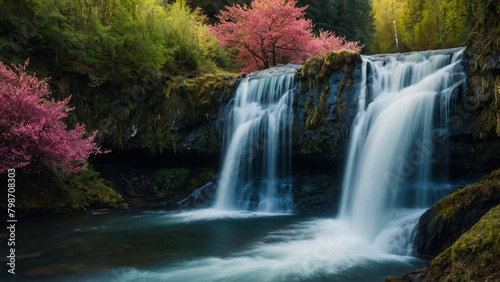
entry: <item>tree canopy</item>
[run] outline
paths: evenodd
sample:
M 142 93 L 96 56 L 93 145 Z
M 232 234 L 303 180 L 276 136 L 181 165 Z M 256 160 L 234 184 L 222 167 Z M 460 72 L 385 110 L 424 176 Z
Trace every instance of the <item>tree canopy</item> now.
M 24 61 L 29 54 L 22 54 L 22 49 L 29 52 L 35 48 L 44 55 L 54 57 L 57 64 L 66 61 L 79 62 L 71 67 L 88 73 L 92 84 L 97 86 L 103 83 L 123 76 L 129 79 L 147 80 L 160 76 L 162 72 L 175 73 L 195 72 L 202 73 L 217 71 L 217 66 L 225 66 L 230 63 L 224 50 L 220 48 L 216 39 L 205 32 L 207 28 L 206 19 L 201 10 L 192 10 L 186 5 L 185 0 L 178 0 L 171 4 L 158 0 L 58 0 L 50 1 L 42 0 L 22 1 L 1 0 L 2 4 L 2 16 L 0 20 L 0 28 L 8 33 L 10 37 L 0 41 L 1 54 L 0 59 L 7 63 Z
M 317 37 L 312 32 L 313 22 L 304 18 L 306 7 L 296 7 L 297 0 L 254 0 L 250 6 L 244 5 L 234 5 L 223 10 L 218 18 L 220 22 L 210 30 L 219 40 L 222 46 L 228 46 L 234 51 L 236 59 L 244 65 L 243 72 L 247 72 L 270 67 L 278 64 L 292 62 L 298 63 L 309 56 L 322 54 L 331 51 L 343 49 L 358 51 L 363 47 L 356 42 L 349 42 L 329 31 L 321 31 Z
M 397 52 L 420 50 L 447 48 L 461 46 L 465 43 L 468 35 L 475 23 L 484 1 L 476 0 L 373 0 L 372 4 L 375 15 L 375 33 L 372 48 L 376 53 Z M 398 43 L 396 46 L 396 34 L 398 39 Z
M 72 130 L 66 130 L 66 126 L 63 120 L 72 109 L 67 106 L 71 96 L 61 101 L 48 100 L 50 94 L 46 80 L 40 80 L 26 73 L 25 69 L 28 63 L 10 68 L 0 62 L 0 173 L 4 173 L 10 168 L 23 168 L 31 164 L 30 168 L 44 166 L 50 169 L 56 168 L 64 172 L 77 172 L 87 166 L 87 159 L 90 154 L 102 153 L 100 149 L 93 141 L 96 133 L 84 138 L 85 132 L 85 124 L 79 124 Z

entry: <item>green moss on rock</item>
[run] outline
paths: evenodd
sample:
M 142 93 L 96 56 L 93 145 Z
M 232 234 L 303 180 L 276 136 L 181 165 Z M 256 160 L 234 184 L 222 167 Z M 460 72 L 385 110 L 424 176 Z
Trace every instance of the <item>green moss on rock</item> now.
M 351 73 L 354 68 L 361 60 L 360 54 L 357 52 L 345 50 L 333 52 L 328 52 L 323 56 L 321 58 L 323 62 L 319 73 L 319 77 L 321 78 L 329 76 L 332 72 L 339 71 L 346 73 Z
M 445 220 L 454 220 L 460 210 L 464 210 L 466 212 L 470 212 L 477 206 L 477 202 L 483 201 L 492 197 L 491 201 L 500 203 L 500 170 L 498 170 L 482 178 L 480 182 L 468 185 L 462 189 L 458 189 L 448 196 L 437 202 L 432 208 L 436 212 L 434 218 L 433 218 L 429 227 L 429 231 L 432 231 L 436 223 L 440 219 Z
M 470 230 L 465 233 L 450 247 L 431 261 L 429 271 L 427 274 L 426 281 L 500 281 L 500 205 L 492 209 L 477 222 Z
M 305 62 L 302 68 L 302 85 L 306 85 L 311 94 L 311 100 L 306 103 L 305 107 L 309 115 L 306 121 L 306 127 L 309 129 L 320 129 L 329 113 L 327 111 L 327 107 L 328 95 L 330 95 L 330 87 L 328 79 L 332 73 L 339 72 L 344 74 L 337 90 L 337 96 L 338 104 L 341 104 L 341 94 L 345 89 L 346 78 L 348 81 L 347 87 L 351 87 L 353 83 L 352 73 L 361 61 L 360 53 L 344 50 L 333 52 L 327 52 L 324 56 L 311 58 Z M 314 98 L 319 100 L 316 104 L 316 108 L 311 109 Z M 339 113 L 330 113 L 337 117 Z M 319 98 L 316 97 L 321 90 Z
M 149 112 L 145 112 L 141 114 L 141 120 L 136 123 L 141 125 L 139 135 L 140 141 L 138 143 L 141 148 L 146 148 L 154 152 L 160 152 L 167 150 L 177 153 L 183 150 L 182 144 L 186 137 L 194 130 L 200 130 L 200 126 L 206 125 L 210 117 L 217 115 L 220 104 L 227 100 L 230 95 L 231 91 L 234 91 L 236 80 L 236 75 L 219 74 L 221 75 L 208 74 L 199 77 L 188 79 L 181 77 L 175 77 L 169 80 L 164 90 L 164 95 L 158 98 L 155 103 L 151 103 L 147 108 Z M 208 151 L 219 144 L 218 140 L 213 140 L 214 135 L 207 131 L 209 140 L 197 141 L 189 147 L 195 150 Z
M 185 197 L 197 189 L 214 179 L 215 175 L 214 168 L 204 167 L 196 169 L 190 169 L 182 167 L 177 167 L 173 168 L 163 168 L 158 170 L 154 175 L 154 183 L 155 185 L 153 190 L 158 198 L 162 198 L 166 196 L 178 196 Z
M 311 111 L 313 111 L 312 102 L 308 101 L 309 104 L 306 104 L 306 110 L 308 111 L 309 115 L 309 116 L 306 122 L 306 128 L 310 129 L 319 127 L 325 118 L 327 114 L 327 103 L 328 95 L 330 91 L 330 87 L 326 87 L 321 94 L 320 98 L 318 101 L 316 108 L 314 109 L 314 113 Z
M 33 173 L 29 174 L 21 173 L 16 176 L 17 183 L 16 196 L 16 208 L 22 212 L 32 212 L 62 210 L 81 210 L 87 208 L 96 208 L 124 206 L 124 200 L 112 188 L 108 187 L 104 180 L 99 177 L 99 173 L 95 172 L 91 167 L 88 170 L 77 173 L 72 173 L 65 175 L 47 171 L 43 171 L 38 174 Z
M 500 169 L 484 177 L 478 182 L 457 190 L 439 201 L 423 214 L 420 219 L 417 228 L 417 232 L 414 243 L 414 246 L 420 254 L 431 255 L 435 255 L 443 251 L 454 243 L 457 238 L 469 229 L 490 209 L 500 204 Z

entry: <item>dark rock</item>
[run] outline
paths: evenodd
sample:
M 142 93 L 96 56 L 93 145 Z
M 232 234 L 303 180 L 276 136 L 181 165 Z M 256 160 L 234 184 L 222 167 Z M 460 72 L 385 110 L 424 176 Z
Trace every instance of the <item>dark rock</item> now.
M 465 233 L 450 247 L 431 261 L 428 273 L 426 273 L 424 281 L 500 281 L 500 205 L 493 208 L 480 219 L 470 230 Z
M 395 277 L 389 276 L 383 281 L 388 282 L 423 282 L 426 274 L 428 271 L 427 267 L 422 269 L 418 269 L 407 274 L 405 274 L 401 277 Z
M 305 171 L 295 175 L 292 189 L 294 206 L 294 212 L 300 214 L 312 214 L 331 215 L 335 214 L 338 208 L 337 204 L 341 193 L 341 184 L 338 177 L 337 179 L 334 174 L 327 174 L 327 172 L 309 171 Z
M 145 165 L 137 161 L 134 163 L 129 160 L 122 163 L 108 163 L 95 165 L 102 175 L 111 180 L 109 185 L 121 195 L 130 206 L 142 208 L 160 208 L 168 210 L 173 210 L 177 209 L 177 202 L 188 197 L 198 188 L 208 182 L 213 182 L 217 177 L 212 167 L 199 167 L 206 164 L 197 160 L 196 166 L 189 162 L 185 163 L 181 162 L 178 163 L 179 167 L 165 167 L 163 163 L 154 164 L 154 159 L 148 159 L 149 164 Z
M 498 1 L 490 1 L 485 6 L 483 13 L 479 19 L 474 29 L 469 36 L 465 53 L 468 58 L 468 65 L 470 72 L 468 79 L 468 90 L 466 102 L 474 117 L 476 128 L 474 133 L 476 138 L 483 140 L 495 138 L 500 136 L 500 49 L 500 9 L 498 9 Z
M 425 255 L 436 255 L 442 252 L 453 244 L 462 234 L 468 230 L 489 210 L 500 203 L 500 170 L 498 170 L 484 177 L 478 182 L 457 190 L 448 196 L 439 201 L 422 215 L 417 226 L 417 231 L 414 243 L 414 247 L 418 253 Z
M 179 209 L 185 210 L 188 209 L 192 209 L 207 208 L 213 205 L 216 196 L 217 186 L 217 182 L 213 181 L 206 184 L 200 188 L 195 191 L 190 195 L 188 197 L 177 203 Z
M 347 51 L 329 52 L 324 56 L 310 59 L 304 64 L 300 77 L 301 87 L 300 92 L 295 94 L 294 109 L 293 138 L 293 155 L 313 160 L 324 159 L 342 160 L 345 153 L 351 126 L 356 114 L 356 107 L 359 90 L 361 71 L 361 59 L 359 53 Z

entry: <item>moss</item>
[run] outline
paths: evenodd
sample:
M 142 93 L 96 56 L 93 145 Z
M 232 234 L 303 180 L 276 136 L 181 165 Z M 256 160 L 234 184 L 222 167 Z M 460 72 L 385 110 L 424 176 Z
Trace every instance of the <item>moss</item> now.
M 345 73 L 351 73 L 353 69 L 361 60 L 360 54 L 357 52 L 345 50 L 340 50 L 342 51 L 329 52 L 322 57 L 323 63 L 320 70 L 319 75 L 320 78 L 326 77 L 333 72 L 337 71 L 341 71 Z
M 325 118 L 327 114 L 327 103 L 328 95 L 330 91 L 330 87 L 326 87 L 322 93 L 313 114 L 308 109 L 309 115 L 309 116 L 306 122 L 306 126 L 308 129 L 311 128 L 316 128 L 321 125 L 322 122 Z
M 450 247 L 431 261 L 430 267 L 427 276 L 427 281 L 500 281 L 500 205 L 492 209 L 479 220 L 470 230 L 465 233 Z
M 310 77 L 311 76 L 317 74 L 321 66 L 321 62 L 323 61 L 323 57 L 314 57 L 309 59 L 304 62 L 301 71 L 302 78 Z
M 313 112 L 314 108 L 312 100 L 310 100 L 305 103 L 305 108 L 306 110 L 309 114 L 310 116 L 312 112 Z
M 443 220 L 452 221 L 457 214 L 462 210 L 468 213 L 472 211 L 478 203 L 487 199 L 487 195 L 492 195 L 490 201 L 500 201 L 500 169 L 480 179 L 482 180 L 477 183 L 471 184 L 461 189 L 456 190 L 453 193 L 437 202 L 431 209 L 435 211 L 435 215 L 430 224 L 428 232 L 432 233 L 438 220 Z
M 156 172 L 154 176 L 155 181 L 159 183 L 166 184 L 167 187 L 173 186 L 177 186 L 175 184 L 179 182 L 181 182 L 188 176 L 189 172 L 189 170 L 185 168 L 174 168 L 172 169 L 161 169 Z
M 214 178 L 215 174 L 214 174 L 213 170 L 210 169 L 206 167 L 203 167 L 200 172 L 196 174 L 194 174 L 190 181 L 192 187 L 194 188 L 198 188 L 207 183 Z
M 173 196 L 175 195 L 185 197 L 197 189 L 214 179 L 215 175 L 214 168 L 209 167 L 205 167 L 193 169 L 189 169 L 182 167 L 176 167 L 174 168 L 164 168 L 157 171 L 154 175 L 154 182 L 153 191 L 157 197 L 162 198 L 168 196 Z
M 51 211 L 59 209 L 81 210 L 87 208 L 110 207 L 121 206 L 125 204 L 121 196 L 112 189 L 106 185 L 105 181 L 99 177 L 99 173 L 94 171 L 91 167 L 87 170 L 76 173 L 72 173 L 64 175 L 49 171 L 43 171 L 38 174 L 34 173 L 29 174 L 21 173 L 16 177 L 19 189 L 16 190 L 17 204 L 17 208 L 21 211 L 33 212 L 42 211 Z
M 185 137 L 183 129 L 190 128 L 206 123 L 207 119 L 217 114 L 221 102 L 228 100 L 234 90 L 236 83 L 236 75 L 220 74 L 216 75 L 212 74 L 209 74 L 198 77 L 189 79 L 182 77 L 173 77 L 167 82 L 162 99 L 150 104 L 145 107 L 145 111 L 142 115 L 142 119 L 135 122 L 142 125 L 139 146 L 150 149 L 153 152 L 161 152 L 165 149 L 176 153 L 182 150 L 182 143 Z M 217 146 L 220 143 L 210 135 L 209 144 L 194 144 L 194 149 Z
M 306 121 L 306 127 L 309 129 L 320 129 L 325 122 L 327 115 L 327 103 L 330 92 L 329 78 L 333 72 L 340 72 L 345 73 L 338 88 L 338 97 L 337 99 L 340 105 L 341 93 L 345 87 L 346 77 L 349 79 L 348 87 L 352 87 L 352 73 L 361 61 L 360 54 L 357 52 L 342 50 L 334 52 L 327 52 L 324 56 L 311 58 L 304 63 L 301 73 L 302 77 L 302 86 L 306 85 L 311 95 L 311 100 L 306 103 L 306 110 L 309 114 Z M 320 89 L 321 91 L 315 110 L 312 109 L 312 102 L 318 94 Z M 304 88 L 300 90 L 304 93 Z
M 345 78 L 346 77 L 342 78 L 339 84 L 338 91 L 338 93 L 337 91 L 339 98 L 341 95 L 341 94 L 344 84 Z

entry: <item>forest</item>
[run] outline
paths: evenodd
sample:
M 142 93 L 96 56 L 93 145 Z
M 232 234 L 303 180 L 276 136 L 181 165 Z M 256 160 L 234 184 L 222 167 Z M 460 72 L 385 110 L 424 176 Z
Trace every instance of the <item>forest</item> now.
M 20 280 L 37 279 L 115 281 L 379 281 L 495 281 L 500 280 L 500 213 L 500 4 L 493 0 L 0 0 L 0 184 L 6 187 L 0 198 L 4 222 L 15 222 L 18 248 L 10 250 L 0 280 L 13 281 L 16 269 Z

